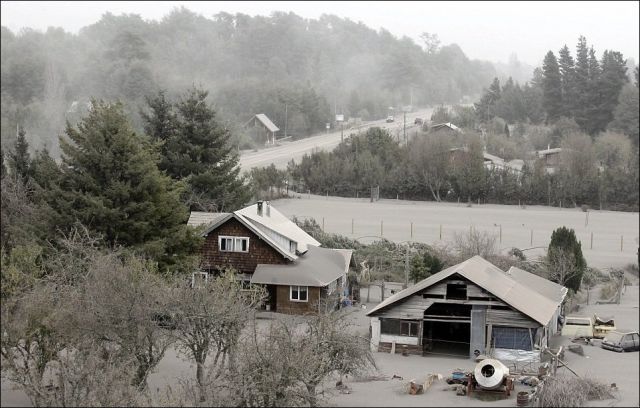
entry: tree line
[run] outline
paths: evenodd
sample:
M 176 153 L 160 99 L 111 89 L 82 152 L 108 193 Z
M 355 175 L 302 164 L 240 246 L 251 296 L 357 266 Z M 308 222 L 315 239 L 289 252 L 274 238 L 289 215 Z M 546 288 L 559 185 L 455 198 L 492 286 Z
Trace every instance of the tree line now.
M 51 26 L 45 33 L 25 28 L 17 34 L 2 26 L 0 37 L 2 48 L 1 81 L 1 140 L 5 148 L 16 139 L 16 125 L 26 128 L 32 147 L 49 149 L 54 157 L 60 156 L 56 136 L 64 130 L 65 120 L 76 121 L 85 114 L 91 98 L 122 101 L 135 129 L 141 132 L 145 123 L 139 112 L 146 105 L 145 98 L 163 88 L 172 99 L 193 85 L 213 91 L 209 101 L 215 104 L 223 125 L 233 131 L 234 145 L 247 149 L 257 144 L 242 131 L 242 125 L 256 113 L 264 113 L 283 130 L 286 116 L 288 136 L 298 138 L 323 129 L 326 122 L 333 122 L 335 112 L 366 120 L 386 117 L 388 106 L 415 105 L 458 102 L 464 95 L 476 95 L 496 72 L 491 63 L 469 59 L 457 45 L 440 45 L 436 35 L 421 45 L 406 37 L 398 38 L 382 28 L 377 31 L 359 23 L 332 15 L 324 15 L 316 19 L 306 19 L 292 13 L 275 12 L 268 16 L 222 13 L 206 18 L 183 7 L 174 10 L 159 21 L 147 21 L 134 14 L 115 15 L 107 13 L 96 23 L 83 27 L 76 35 Z

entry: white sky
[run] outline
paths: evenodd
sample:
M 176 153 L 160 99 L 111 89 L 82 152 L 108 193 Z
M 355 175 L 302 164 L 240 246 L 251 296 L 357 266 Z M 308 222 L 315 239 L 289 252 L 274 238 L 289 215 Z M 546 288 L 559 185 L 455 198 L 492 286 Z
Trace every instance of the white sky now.
M 574 54 L 578 36 L 583 34 L 600 55 L 606 49 L 614 49 L 639 62 L 639 1 L 615 2 L 367 2 L 298 2 L 276 1 L 218 2 L 155 1 L 149 2 L 109 2 L 105 1 L 87 2 L 41 2 L 1 1 L 1 24 L 16 32 L 25 26 L 45 31 L 48 26 L 61 27 L 75 33 L 82 27 L 97 22 L 104 12 L 140 14 L 144 19 L 160 19 L 174 8 L 182 5 L 209 18 L 222 10 L 232 14 L 239 12 L 250 15 L 268 15 L 273 11 L 291 11 L 305 18 L 316 18 L 325 13 L 360 21 L 374 29 L 383 27 L 396 36 L 408 36 L 417 40 L 421 32 L 437 33 L 443 44 L 457 43 L 469 57 L 506 62 L 510 54 L 515 52 L 520 60 L 533 65 L 540 65 L 545 53 L 550 49 L 556 52 L 566 43 Z

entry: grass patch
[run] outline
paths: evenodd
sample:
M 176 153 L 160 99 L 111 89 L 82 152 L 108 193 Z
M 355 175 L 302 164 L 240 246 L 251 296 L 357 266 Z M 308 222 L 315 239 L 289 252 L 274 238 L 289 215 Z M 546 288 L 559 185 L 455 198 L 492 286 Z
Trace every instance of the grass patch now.
M 544 381 L 544 385 L 539 394 L 537 407 L 581 407 L 586 405 L 587 401 L 611 399 L 615 397 L 609 385 L 606 384 L 599 380 L 588 378 L 578 378 L 574 376 L 562 375 L 554 377 L 549 377 Z

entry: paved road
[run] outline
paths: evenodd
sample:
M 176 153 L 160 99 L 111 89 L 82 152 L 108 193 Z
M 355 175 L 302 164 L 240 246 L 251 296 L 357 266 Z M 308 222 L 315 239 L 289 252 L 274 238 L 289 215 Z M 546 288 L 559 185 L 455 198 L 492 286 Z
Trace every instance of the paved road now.
M 341 131 L 326 133 L 295 141 L 289 141 L 279 142 L 279 146 L 271 147 L 255 151 L 242 151 L 240 157 L 240 165 L 243 171 L 248 171 L 254 167 L 262 167 L 269 166 L 272 162 L 279 169 L 285 169 L 288 162 L 293 159 L 299 162 L 304 154 L 309 154 L 315 150 L 324 150 L 329 151 L 334 149 L 341 141 Z M 389 129 L 393 136 L 402 139 L 403 135 L 403 114 L 398 114 L 394 123 L 386 123 L 384 119 L 364 123 L 356 129 L 344 129 L 344 138 L 352 133 L 362 132 L 371 127 L 378 127 Z M 415 117 L 420 117 L 424 119 L 430 119 L 433 108 L 429 108 L 406 114 L 407 133 L 416 131 L 417 127 L 413 125 Z

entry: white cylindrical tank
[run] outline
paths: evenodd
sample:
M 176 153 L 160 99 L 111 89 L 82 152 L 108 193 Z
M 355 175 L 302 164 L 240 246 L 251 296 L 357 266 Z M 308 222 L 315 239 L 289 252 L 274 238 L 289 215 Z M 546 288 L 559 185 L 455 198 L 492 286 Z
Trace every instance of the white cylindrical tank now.
M 475 378 L 479 386 L 486 389 L 495 389 L 502 385 L 504 378 L 509 375 L 509 369 L 498 360 L 492 359 L 484 359 L 475 366 L 474 373 Z

